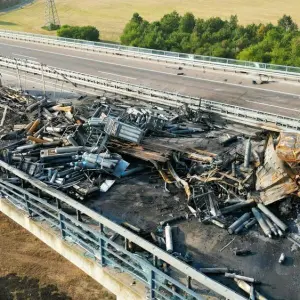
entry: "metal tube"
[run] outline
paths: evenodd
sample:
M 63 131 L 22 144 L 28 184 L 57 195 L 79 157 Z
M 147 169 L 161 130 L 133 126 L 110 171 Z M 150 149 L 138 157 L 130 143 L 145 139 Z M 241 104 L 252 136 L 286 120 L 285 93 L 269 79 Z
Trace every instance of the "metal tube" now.
M 231 169 L 232 167 L 232 176 L 235 177 L 236 177 L 236 167 L 235 162 L 232 162 Z
M 251 216 L 251 213 L 245 213 L 228 228 L 228 232 L 231 234 L 233 234 L 236 229 L 243 223 L 248 220 Z
M 277 225 L 284 231 L 286 231 L 288 228 L 289 227 L 285 224 L 276 216 L 264 205 L 261 203 L 259 203 L 258 206 L 259 209 L 267 216 Z
M 278 235 L 278 233 L 275 227 L 269 218 L 263 213 L 262 212 L 262 216 L 264 220 L 269 227 L 273 234 L 276 236 Z
M 257 281 L 253 278 L 244 276 L 238 275 L 234 273 L 225 273 L 225 277 L 232 278 L 240 279 L 241 280 L 252 283 L 257 283 Z
M 167 224 L 166 228 L 165 226 L 165 231 L 166 247 L 166 251 L 170 253 L 174 252 L 173 251 L 173 246 L 172 231 L 172 227 Z
M 240 288 L 246 292 L 250 295 L 251 290 L 251 286 L 246 282 L 242 280 L 235 278 L 234 279 L 234 280 Z M 269 300 L 263 296 L 258 292 L 256 290 L 254 291 L 256 299 L 259 300 Z
M 271 231 L 270 229 L 264 220 L 257 208 L 252 208 L 253 215 L 254 215 L 263 231 L 267 237 L 268 236 L 269 238 L 273 237 L 271 235 Z
M 55 149 L 55 153 L 59 154 L 73 152 L 77 152 L 83 150 L 83 146 L 79 146 L 75 147 L 74 146 L 72 147 L 59 147 Z
M 246 144 L 245 151 L 244 164 L 244 168 L 248 168 L 250 163 L 251 151 L 251 139 L 249 138 Z
M 249 220 L 246 220 L 246 221 L 242 223 L 239 227 L 235 229 L 234 233 L 236 234 L 240 233 L 245 226 L 247 223 L 248 225 Z
M 235 204 L 232 205 L 224 208 L 222 210 L 221 208 L 221 213 L 224 214 L 226 214 L 236 210 L 241 209 L 250 205 L 254 203 L 255 201 L 253 199 L 249 199 L 251 200 L 248 200 Z
M 58 172 L 58 170 L 56 169 L 53 174 L 50 180 L 50 183 L 54 183 L 55 180 L 57 176 Z
M 70 135 L 68 135 L 67 138 L 68 142 L 74 146 L 79 146 L 79 144 L 75 141 L 74 137 L 73 137 Z
M 254 225 L 257 221 L 255 217 L 254 219 L 250 220 L 249 221 L 245 226 L 246 229 L 248 229 Z

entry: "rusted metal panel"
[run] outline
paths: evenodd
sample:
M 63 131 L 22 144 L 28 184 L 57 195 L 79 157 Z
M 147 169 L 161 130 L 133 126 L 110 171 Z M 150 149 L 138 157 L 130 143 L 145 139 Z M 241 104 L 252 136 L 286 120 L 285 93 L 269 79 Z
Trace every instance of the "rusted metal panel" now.
M 298 187 L 295 181 L 291 178 L 292 174 L 292 171 L 288 165 L 287 165 L 278 157 L 274 148 L 273 139 L 272 137 L 269 137 L 268 143 L 266 148 L 264 164 L 257 169 L 256 175 L 257 177 L 256 188 L 260 193 L 261 200 L 266 204 L 269 204 L 284 198 L 289 195 L 297 191 Z
M 300 164 L 300 135 L 299 133 L 291 132 L 282 132 L 280 135 L 278 144 L 276 148 L 276 152 L 279 158 L 287 162 L 299 162 Z

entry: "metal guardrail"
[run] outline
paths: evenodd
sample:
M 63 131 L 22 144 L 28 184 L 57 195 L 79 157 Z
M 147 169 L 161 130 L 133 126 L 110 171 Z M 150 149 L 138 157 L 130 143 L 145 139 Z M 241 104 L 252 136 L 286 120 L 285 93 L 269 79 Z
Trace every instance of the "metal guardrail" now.
M 0 37 L 9 39 L 13 39 L 31 42 L 71 48 L 96 52 L 108 52 L 113 54 L 130 56 L 159 61 L 166 61 L 176 63 L 202 67 L 204 66 L 216 69 L 223 69 L 237 71 L 254 73 L 260 75 L 264 75 L 272 77 L 282 77 L 286 79 L 300 80 L 300 67 L 296 67 L 262 63 L 215 57 L 174 52 L 151 49 L 127 46 L 115 44 L 99 42 L 93 42 L 89 41 L 37 34 L 16 31 L 2 30 L 0 33 Z
M 150 88 L 122 82 L 121 81 L 111 80 L 94 76 L 43 65 L 37 62 L 25 60 L 8 58 L 0 56 L 0 66 L 18 70 L 47 77 L 52 79 L 64 81 L 90 88 L 107 91 L 139 99 L 158 104 L 165 105 L 172 107 L 179 107 L 183 105 L 187 105 L 196 110 L 201 109 L 219 114 L 225 119 L 236 120 L 254 126 L 260 126 L 266 123 L 272 126 L 276 125 L 279 129 L 286 130 L 300 131 L 300 119 L 284 116 L 242 107 L 190 96 L 169 92 L 161 91 Z
M 0 178 L 0 194 L 12 204 L 26 213 L 32 220 L 46 224 L 64 240 L 72 243 L 78 246 L 98 263 L 109 268 L 114 268 L 130 274 L 138 280 L 145 284 L 149 291 L 150 299 L 176 299 L 181 300 L 206 299 L 200 295 L 213 296 L 217 293 L 219 299 L 245 300 L 246 299 L 228 288 L 204 275 L 171 255 L 94 211 L 64 194 L 0 160 L 0 165 L 3 173 L 10 173 L 22 183 L 21 187 Z M 129 240 L 143 249 L 142 254 L 128 252 L 126 246 Z M 123 239 L 123 243 L 114 242 L 107 237 L 117 232 Z M 160 270 L 158 265 L 164 262 L 168 264 L 169 275 Z M 29 192 L 23 187 L 34 189 L 36 194 Z M 193 289 L 183 283 L 183 279 L 192 285 Z M 72 215 L 69 210 L 74 210 Z M 68 206 L 68 212 L 64 209 Z

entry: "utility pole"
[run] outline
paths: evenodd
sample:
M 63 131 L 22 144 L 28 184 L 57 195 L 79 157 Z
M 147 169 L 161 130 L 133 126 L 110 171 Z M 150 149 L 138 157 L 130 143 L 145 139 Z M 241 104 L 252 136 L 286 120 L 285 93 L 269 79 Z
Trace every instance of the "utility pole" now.
M 58 15 L 56 7 L 55 2 L 54 0 L 45 0 L 45 25 L 43 25 L 49 29 L 49 30 L 53 29 L 57 29 L 60 25 L 60 21 Z

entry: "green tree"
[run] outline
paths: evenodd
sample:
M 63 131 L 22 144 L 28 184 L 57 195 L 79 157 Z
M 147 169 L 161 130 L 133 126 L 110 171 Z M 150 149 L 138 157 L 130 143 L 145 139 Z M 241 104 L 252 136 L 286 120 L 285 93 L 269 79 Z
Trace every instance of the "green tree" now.
M 187 12 L 180 20 L 179 29 L 181 32 L 188 33 L 192 33 L 194 29 L 196 21 L 194 15 L 191 13 Z
M 122 44 L 127 45 L 136 46 L 140 46 L 143 40 L 143 36 L 149 24 L 148 22 L 143 20 L 143 19 L 138 13 L 134 13 L 131 19 L 126 25 L 120 38 Z
M 167 35 L 178 30 L 180 21 L 180 17 L 178 13 L 175 11 L 172 12 L 172 13 L 164 15 L 161 20 L 160 22 L 161 24 L 161 28 L 164 34 Z
M 282 28 L 286 31 L 297 31 L 298 29 L 298 27 L 296 23 L 292 20 L 291 16 L 284 15 L 283 17 L 278 20 L 278 26 Z

